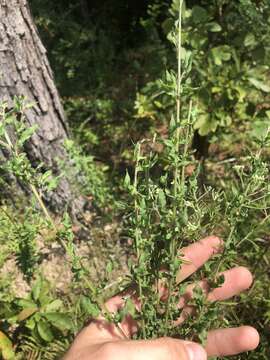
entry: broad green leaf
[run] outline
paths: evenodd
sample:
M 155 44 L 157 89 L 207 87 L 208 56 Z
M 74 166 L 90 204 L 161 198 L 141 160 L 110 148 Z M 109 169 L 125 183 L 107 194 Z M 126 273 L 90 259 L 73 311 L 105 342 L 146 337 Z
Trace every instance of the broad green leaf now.
M 217 22 L 211 22 L 207 24 L 206 27 L 208 31 L 213 32 L 219 32 L 223 29 L 222 28 Z
M 0 356 L 2 353 L 3 360 L 11 360 L 15 359 L 15 354 L 13 350 L 12 342 L 10 340 L 4 333 L 0 331 Z
M 208 17 L 208 13 L 207 12 L 203 7 L 195 5 L 192 9 L 192 18 L 195 23 L 201 23 L 207 21 Z
M 215 64 L 219 66 L 223 64 L 221 63 L 224 61 L 229 61 L 231 58 L 231 50 L 229 46 L 227 45 L 223 45 L 221 46 L 215 47 L 211 49 L 211 54 L 213 58 Z
M 167 18 L 162 24 L 162 28 L 165 34 L 167 35 L 172 29 L 174 25 L 174 22 L 172 18 Z
M 84 296 L 82 296 L 80 302 L 83 310 L 92 317 L 94 318 L 98 316 L 100 312 L 100 311 L 97 305 L 92 303 L 90 299 L 88 297 Z
M 248 47 L 252 46 L 252 47 L 256 45 L 256 39 L 254 35 L 255 34 L 249 33 L 248 33 L 245 38 L 244 43 L 245 46 Z
M 210 133 L 210 132 L 214 132 L 216 130 L 218 123 L 207 114 L 202 114 L 198 115 L 198 120 L 195 122 L 194 127 L 194 128 L 199 130 L 199 134 L 202 136 L 204 136 Z
M 69 330 L 73 327 L 73 324 L 71 319 L 69 315 L 62 313 L 53 312 L 49 313 L 46 313 L 42 315 L 55 327 L 62 331 Z
M 49 324 L 42 320 L 38 322 L 37 325 L 38 332 L 40 336 L 43 340 L 47 342 L 51 342 L 52 341 L 54 337 L 51 329 Z
M 193 35 L 191 39 L 191 41 L 190 43 L 193 48 L 196 49 L 200 48 L 208 41 L 207 37 L 201 34 L 197 33 L 193 34 Z
M 46 187 L 47 191 L 51 191 L 55 190 L 58 186 L 59 185 L 59 181 L 60 177 L 53 176 L 46 185 Z
M 36 303 L 33 302 L 33 301 L 26 299 L 19 299 L 17 302 L 20 307 L 27 308 L 34 308 L 36 307 Z
M 253 85 L 259 90 L 264 91 L 262 92 L 269 93 L 270 91 L 270 85 L 268 85 L 261 81 L 257 79 L 253 78 L 248 78 L 249 82 Z
M 252 124 L 251 131 L 251 135 L 257 139 L 259 140 L 263 140 L 265 137 L 267 133 L 267 131 L 269 127 L 269 120 L 264 120 L 266 121 L 260 120 L 258 120 L 253 123 Z
M 63 304 L 62 300 L 58 299 L 57 299 L 53 301 L 52 302 L 45 306 L 45 311 L 48 312 L 56 311 L 60 309 L 63 305 Z

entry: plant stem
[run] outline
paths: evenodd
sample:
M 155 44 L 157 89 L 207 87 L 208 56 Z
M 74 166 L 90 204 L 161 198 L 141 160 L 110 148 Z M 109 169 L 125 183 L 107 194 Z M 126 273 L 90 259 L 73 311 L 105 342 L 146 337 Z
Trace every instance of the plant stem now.
M 137 259 L 140 268 L 141 257 L 140 250 L 141 243 L 140 245 L 140 229 L 138 225 L 140 221 L 139 217 L 140 207 L 139 209 L 138 198 L 138 180 L 139 166 L 141 150 L 141 145 L 139 142 L 138 147 L 136 154 L 136 162 L 133 188 L 134 186 L 134 204 L 136 221 L 135 238 L 135 243 Z M 139 299 L 141 303 L 141 308 L 143 312 L 143 294 L 142 289 L 141 278 L 142 277 L 138 276 Z M 144 316 L 142 316 L 141 326 L 143 335 L 143 338 L 146 339 L 146 329 Z
M 173 220 L 174 222 L 177 216 L 178 201 L 179 183 L 180 169 L 178 157 L 179 153 L 180 143 L 180 136 L 181 114 L 181 87 L 182 75 L 181 60 L 182 30 L 182 10 L 183 0 L 180 0 L 178 20 L 178 36 L 177 53 L 178 65 L 177 78 L 176 101 L 176 122 L 175 143 L 175 151 L 176 157 L 174 167 L 174 172 L 173 195 Z M 172 275 L 169 280 L 168 291 L 168 296 L 166 305 L 165 316 L 165 335 L 167 335 L 168 331 L 169 314 L 171 299 L 173 285 L 174 279 Z M 176 238 L 174 235 L 170 245 L 170 258 L 171 264 L 173 263 L 176 255 Z
M 184 163 L 182 164 L 181 179 L 181 187 L 184 193 L 185 177 L 185 163 L 188 151 L 189 139 L 189 134 L 190 124 L 192 109 L 192 100 L 190 100 L 189 105 L 188 115 L 187 130 L 185 136 L 185 141 L 183 155 L 182 160 L 183 158 Z M 182 198 L 183 200 L 183 195 Z
M 30 183 L 30 188 L 35 197 L 39 204 L 45 216 L 49 221 L 53 226 L 54 224 L 54 222 L 49 214 L 49 213 L 39 193 L 35 185 L 31 184 Z

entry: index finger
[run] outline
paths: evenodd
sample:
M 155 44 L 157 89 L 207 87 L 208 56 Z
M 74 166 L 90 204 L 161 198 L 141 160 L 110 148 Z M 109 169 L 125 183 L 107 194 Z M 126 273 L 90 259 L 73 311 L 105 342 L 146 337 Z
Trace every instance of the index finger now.
M 222 251 L 223 241 L 219 238 L 215 236 L 209 236 L 186 247 L 181 250 L 181 257 L 184 261 L 177 275 L 177 282 L 180 283 L 191 275 L 195 272 L 201 267 L 214 255 Z

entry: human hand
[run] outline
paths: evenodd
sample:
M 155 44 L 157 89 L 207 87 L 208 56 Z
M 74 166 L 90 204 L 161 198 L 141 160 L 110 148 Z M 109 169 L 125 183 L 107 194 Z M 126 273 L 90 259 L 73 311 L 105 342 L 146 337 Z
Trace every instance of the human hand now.
M 153 360 L 205 360 L 209 356 L 230 356 L 255 349 L 259 342 L 259 335 L 253 327 L 243 326 L 236 328 L 216 329 L 209 332 L 205 349 L 198 344 L 193 342 L 169 338 L 163 338 L 152 340 L 130 340 L 131 336 L 138 330 L 136 322 L 128 315 L 119 326 L 109 323 L 103 318 L 98 318 L 80 332 L 63 360 Z M 182 265 L 177 280 L 181 282 L 198 270 L 206 261 L 221 248 L 221 240 L 216 237 L 210 236 L 185 248 L 182 252 L 184 257 L 187 261 Z M 225 280 L 221 287 L 209 291 L 206 279 L 199 284 L 205 292 L 209 301 L 225 300 L 250 287 L 252 280 L 252 276 L 248 269 L 241 267 L 236 267 L 223 273 Z M 106 302 L 106 308 L 112 312 L 116 312 L 125 304 L 122 295 L 118 295 Z M 186 293 L 179 301 L 179 306 L 184 309 L 187 315 L 191 310 L 186 301 L 192 297 L 192 288 L 195 286 L 189 285 Z M 178 322 L 179 324 L 186 319 L 181 318 Z

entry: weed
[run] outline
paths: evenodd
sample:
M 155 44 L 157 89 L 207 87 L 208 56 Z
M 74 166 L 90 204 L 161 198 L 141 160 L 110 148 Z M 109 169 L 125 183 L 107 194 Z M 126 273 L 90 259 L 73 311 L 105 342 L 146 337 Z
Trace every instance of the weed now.
M 128 208 L 130 233 L 133 239 L 136 261 L 130 267 L 133 280 L 137 287 L 141 306 L 140 312 L 135 314 L 140 324 L 140 332 L 136 336 L 144 339 L 165 336 L 178 336 L 192 339 L 197 337 L 204 342 L 209 329 L 223 324 L 228 325 L 227 308 L 216 303 L 209 303 L 199 288 L 194 292 L 194 297 L 190 304 L 196 306 L 198 312 L 179 329 L 174 327 L 174 320 L 182 315 L 177 306 L 180 295 L 184 293 L 187 283 L 178 284 L 177 275 L 182 263 L 179 250 L 190 242 L 213 231 L 225 239 L 224 253 L 215 257 L 205 269 L 212 288 L 221 286 L 224 280 L 218 273 L 236 263 L 240 253 L 259 250 L 259 245 L 254 237 L 255 233 L 269 223 L 269 170 L 261 155 L 269 140 L 269 130 L 264 133 L 255 152 L 247 154 L 228 171 L 231 177 L 219 185 L 199 183 L 199 174 L 205 171 L 199 161 L 195 159 L 192 147 L 193 131 L 198 112 L 196 104 L 191 103 L 193 92 L 190 87 L 189 76 L 192 58 L 182 47 L 181 41 L 182 23 L 182 2 L 180 1 L 179 17 L 176 23 L 176 31 L 171 34 L 171 39 L 176 46 L 178 58 L 178 67 L 177 74 L 170 70 L 170 81 L 167 85 L 167 89 L 172 89 L 171 79 L 175 89 L 169 93 L 176 99 L 176 110 L 170 122 L 167 139 L 154 136 L 153 140 L 144 140 L 136 145 L 134 158 L 135 164 L 134 180 L 127 174 L 125 180 L 125 185 L 133 199 L 133 207 Z M 160 304 L 158 284 L 166 282 L 167 299 Z M 163 153 L 154 152 L 155 144 L 160 142 L 163 146 Z M 152 149 L 147 155 L 147 141 Z M 249 219 L 260 220 L 257 226 Z M 193 169 L 191 174 L 187 174 L 189 168 Z

